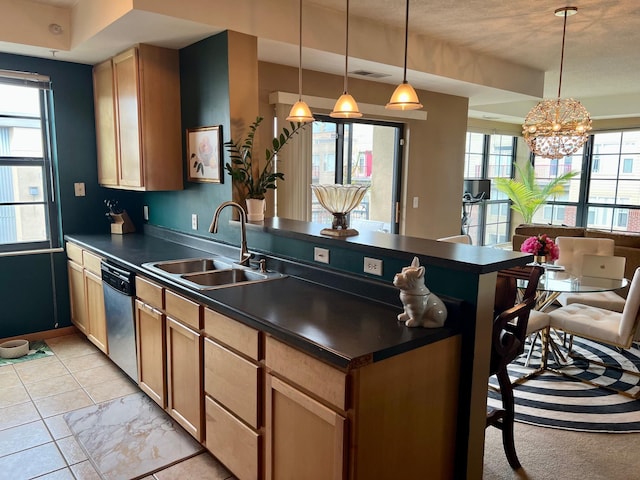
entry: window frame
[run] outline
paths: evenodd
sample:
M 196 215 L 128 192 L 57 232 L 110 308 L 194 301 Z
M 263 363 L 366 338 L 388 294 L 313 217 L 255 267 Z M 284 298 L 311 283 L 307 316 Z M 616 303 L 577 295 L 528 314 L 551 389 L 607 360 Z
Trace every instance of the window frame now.
M 496 243 L 487 243 L 486 240 L 488 227 L 505 223 L 506 225 L 506 235 L 505 242 L 510 240 L 511 234 L 511 221 L 512 217 L 511 206 L 511 201 L 507 198 L 495 198 L 495 193 L 491 198 L 471 205 L 469 211 L 469 221 L 473 216 L 473 209 L 477 209 L 478 214 L 477 217 L 478 221 L 477 225 L 468 224 L 468 229 L 469 233 L 475 227 L 477 231 L 477 235 L 471 234 L 475 245 L 484 246 L 498 244 Z M 464 168 L 465 174 L 469 169 L 468 161 L 472 156 L 476 156 L 481 153 L 469 150 L 470 142 L 470 134 L 483 136 L 482 153 L 482 159 L 480 167 L 480 176 L 476 177 L 471 176 L 463 178 L 466 180 L 471 179 L 493 179 L 498 177 L 489 177 L 489 170 L 492 159 L 495 155 L 506 156 L 491 151 L 491 147 L 492 137 L 511 137 L 512 141 L 511 146 L 511 158 L 509 163 L 512 179 L 515 173 L 513 165 L 517 157 L 517 145 L 518 139 L 516 136 L 505 134 L 490 134 L 479 132 L 467 131 L 465 139 L 465 164 Z M 488 222 L 487 218 L 491 213 L 491 209 L 496 209 L 501 210 L 505 205 L 507 209 L 506 218 L 506 222 Z M 491 188 L 492 193 L 497 191 L 493 183 Z M 500 163 L 501 168 L 504 168 L 504 164 Z
M 52 107 L 53 103 L 51 83 L 48 77 L 37 74 L 0 70 L 0 83 L 14 86 L 38 89 L 40 112 L 40 117 L 30 117 L 23 115 L 0 114 L 1 118 L 39 120 L 42 139 L 42 157 L 30 157 L 0 156 L 0 166 L 25 166 L 40 167 L 42 174 L 42 200 L 33 202 L 13 201 L 0 201 L 0 206 L 44 205 L 44 227 L 47 239 L 37 241 L 0 243 L 0 255 L 16 253 L 21 254 L 37 251 L 59 249 L 61 245 L 61 232 L 59 206 L 57 199 L 56 179 L 52 156 Z
M 640 144 L 638 152 L 623 152 L 622 147 L 624 143 L 625 133 L 640 132 L 639 129 L 625 129 L 605 130 L 592 133 L 584 145 L 582 155 L 582 168 L 577 201 L 548 201 L 543 205 L 555 208 L 559 206 L 576 207 L 575 226 L 590 228 L 611 232 L 620 231 L 634 233 L 640 233 L 640 227 L 636 230 L 628 230 L 631 212 L 635 210 L 640 216 L 640 205 L 617 202 L 620 182 L 637 181 L 640 185 L 640 179 L 636 180 L 628 178 L 634 173 L 624 172 L 624 162 L 629 154 L 637 155 L 640 151 Z M 617 164 L 616 173 L 598 181 L 611 181 L 616 183 L 613 202 L 597 201 L 590 201 L 592 187 L 597 184 L 592 184 L 594 174 L 603 175 L 603 158 L 607 156 L 617 156 Z M 619 148 L 618 153 L 610 153 L 596 152 L 596 136 L 600 134 L 613 134 L 620 133 Z M 626 226 L 624 230 L 620 227 L 618 220 L 622 212 L 626 217 Z M 596 225 L 596 221 L 603 218 L 607 219 L 607 226 L 601 223 Z M 535 162 L 535 156 L 531 153 L 530 161 Z M 601 210 L 607 209 L 608 213 Z M 558 224 L 552 220 L 552 224 Z

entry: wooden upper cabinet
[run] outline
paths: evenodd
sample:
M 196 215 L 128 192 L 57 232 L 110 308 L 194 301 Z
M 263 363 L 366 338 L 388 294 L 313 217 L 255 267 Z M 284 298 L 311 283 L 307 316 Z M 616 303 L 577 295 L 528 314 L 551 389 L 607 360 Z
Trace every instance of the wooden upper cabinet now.
M 169 49 L 140 44 L 94 67 L 94 86 L 98 155 L 99 183 L 104 186 L 135 190 L 179 190 L 183 188 L 182 166 L 183 162 L 181 133 L 179 63 L 178 50 Z
M 111 59 L 94 66 L 93 70 L 94 92 L 94 102 L 97 128 L 96 134 L 98 161 L 98 182 L 102 185 L 118 185 L 118 174 L 116 152 L 116 146 L 114 94 L 113 69 Z

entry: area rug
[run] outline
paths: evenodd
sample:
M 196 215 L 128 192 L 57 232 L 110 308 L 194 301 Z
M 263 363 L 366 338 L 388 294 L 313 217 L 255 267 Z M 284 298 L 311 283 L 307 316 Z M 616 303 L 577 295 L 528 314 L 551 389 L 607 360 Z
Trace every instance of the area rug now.
M 64 418 L 73 434 L 85 451 L 91 462 L 104 480 L 125 480 L 141 478 L 203 451 L 203 447 L 176 423 L 172 420 L 170 416 L 143 393 L 139 392 L 106 402 L 67 413 Z
M 628 433 L 640 432 L 640 400 L 634 400 L 625 396 L 550 372 L 545 373 L 514 387 L 516 421 L 545 427 L 588 432 Z M 562 371 L 592 381 L 601 385 L 608 385 L 633 394 L 639 391 L 640 377 L 623 373 L 615 369 L 601 366 L 578 359 L 568 359 L 568 365 L 562 367 Z M 631 371 L 640 371 L 640 350 L 636 347 L 620 352 L 599 343 L 575 337 L 573 351 L 588 358 L 598 359 L 607 363 L 616 363 Z M 524 366 L 525 357 L 523 356 L 510 366 L 509 371 L 510 376 L 515 379 L 533 370 Z M 488 402 L 492 406 L 500 406 L 499 393 L 490 390 Z M 529 366 L 534 367 L 539 364 L 539 352 L 534 354 Z M 550 366 L 556 368 L 560 366 L 550 356 Z M 492 377 L 489 382 L 497 387 L 497 380 Z
M 29 343 L 29 352 L 25 355 L 21 357 L 10 359 L 0 358 L 0 367 L 6 365 L 18 363 L 41 358 L 54 355 L 54 354 L 48 346 L 45 341 L 33 341 Z

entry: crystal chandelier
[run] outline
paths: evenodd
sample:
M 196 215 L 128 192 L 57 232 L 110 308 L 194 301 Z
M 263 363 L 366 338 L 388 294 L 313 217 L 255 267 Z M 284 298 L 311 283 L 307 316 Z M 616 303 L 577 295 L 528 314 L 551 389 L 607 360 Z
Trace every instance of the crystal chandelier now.
M 586 142 L 591 126 L 591 120 L 588 112 L 580 102 L 572 98 L 566 99 L 560 99 L 561 91 L 567 16 L 577 14 L 577 7 L 563 7 L 554 12 L 556 16 L 564 16 L 564 21 L 560 67 L 560 74 L 557 99 L 550 99 L 539 102 L 528 114 L 525 119 L 522 132 L 525 140 L 534 154 L 541 157 L 556 159 L 565 157 L 574 153 Z

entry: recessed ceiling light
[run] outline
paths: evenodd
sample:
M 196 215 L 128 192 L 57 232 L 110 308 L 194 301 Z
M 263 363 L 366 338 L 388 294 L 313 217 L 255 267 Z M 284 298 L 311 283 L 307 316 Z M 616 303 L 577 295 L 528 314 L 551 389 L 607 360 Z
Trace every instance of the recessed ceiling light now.
M 63 27 L 60 25 L 55 23 L 51 23 L 48 27 L 49 32 L 54 35 L 59 35 L 63 33 Z

